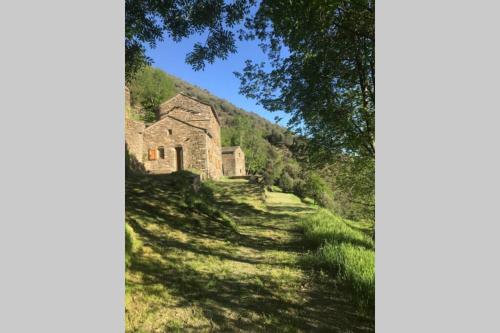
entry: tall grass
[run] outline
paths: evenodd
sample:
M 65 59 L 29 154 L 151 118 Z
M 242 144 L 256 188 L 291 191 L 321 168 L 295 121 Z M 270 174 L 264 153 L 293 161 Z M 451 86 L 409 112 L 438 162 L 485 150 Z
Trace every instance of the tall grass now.
M 324 269 L 337 276 L 345 288 L 349 290 L 355 301 L 364 308 L 373 310 L 375 295 L 375 275 L 374 242 L 370 237 L 361 231 L 352 228 L 340 217 L 325 209 L 321 209 L 316 213 L 311 215 L 304 220 L 302 224 L 305 240 L 315 248 L 314 252 L 305 258 L 305 263 Z
M 138 238 L 132 227 L 127 224 L 125 224 L 125 257 L 126 267 L 129 267 L 132 261 L 134 254 L 138 252 L 142 246 L 142 243 Z
M 313 246 L 319 247 L 325 243 L 335 244 L 342 243 L 350 243 L 350 244 L 364 247 L 368 249 L 373 249 L 374 243 L 372 239 L 366 236 L 363 232 L 354 229 L 347 224 L 344 219 L 336 215 L 325 209 L 321 209 L 316 213 L 311 215 L 306 219 L 302 225 L 306 241 L 307 240 Z

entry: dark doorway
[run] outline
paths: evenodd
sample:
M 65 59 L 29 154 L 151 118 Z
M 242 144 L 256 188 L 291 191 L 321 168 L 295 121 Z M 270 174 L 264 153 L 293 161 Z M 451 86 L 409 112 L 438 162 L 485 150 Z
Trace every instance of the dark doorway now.
M 176 155 L 177 171 L 183 170 L 183 151 L 182 147 L 176 147 Z

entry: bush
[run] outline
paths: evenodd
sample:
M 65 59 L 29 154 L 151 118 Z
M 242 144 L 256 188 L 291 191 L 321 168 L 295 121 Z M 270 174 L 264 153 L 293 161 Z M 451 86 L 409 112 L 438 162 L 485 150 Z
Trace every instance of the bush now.
M 283 172 L 285 172 L 293 178 L 296 179 L 301 177 L 301 168 L 299 164 L 296 161 L 292 160 L 288 160 L 286 164 L 285 164 L 283 168 Z
M 330 166 L 330 170 L 332 185 L 335 190 L 335 198 L 336 212 L 349 219 L 375 221 L 375 159 L 358 157 L 343 157 L 345 158 L 340 158 Z
M 309 172 L 306 177 L 306 180 L 304 181 L 297 182 L 297 184 L 294 188 L 294 193 L 298 196 L 302 198 L 306 197 L 311 197 L 315 203 L 321 206 L 329 209 L 333 209 L 334 207 L 333 193 L 329 185 L 320 175 L 315 172 Z
M 263 172 L 263 182 L 265 186 L 272 187 L 270 186 L 274 185 L 274 179 L 271 174 L 267 172 Z
M 251 175 L 249 179 L 249 183 L 252 184 L 257 184 L 259 181 L 258 177 L 255 175 Z
M 304 180 L 300 179 L 296 179 L 294 182 L 293 193 L 300 198 L 305 198 L 307 195 L 306 183 Z
M 318 194 L 315 200 L 317 201 L 318 205 L 328 209 L 333 210 L 334 206 L 334 201 L 331 193 L 329 192 L 324 192 L 319 194 Z
M 143 110 L 143 114 L 140 115 L 143 121 L 150 122 L 156 121 L 157 116 L 156 112 L 161 103 L 174 95 L 175 95 L 174 85 L 172 81 L 165 72 L 159 69 L 147 66 L 138 72 L 130 84 L 131 99 L 132 105 L 140 105 Z
M 294 181 L 292 177 L 286 172 L 283 172 L 279 180 L 279 185 L 284 192 L 293 192 L 294 186 Z

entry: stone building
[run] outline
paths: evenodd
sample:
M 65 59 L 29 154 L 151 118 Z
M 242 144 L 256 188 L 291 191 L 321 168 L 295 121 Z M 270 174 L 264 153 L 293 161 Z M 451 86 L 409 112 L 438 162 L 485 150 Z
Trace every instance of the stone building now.
M 168 173 L 183 169 L 196 170 L 202 174 L 203 178 L 218 179 L 223 175 L 222 168 L 222 162 L 220 128 L 220 121 L 212 106 L 180 93 L 162 104 L 159 109 L 158 117 L 156 122 L 147 126 L 142 122 L 126 118 L 126 129 L 125 137 L 129 155 L 136 159 L 142 166 L 145 171 L 151 173 Z
M 243 150 L 238 146 L 231 147 L 222 147 L 222 154 L 223 176 L 242 176 L 246 175 L 245 164 L 245 158 Z
M 130 93 L 129 89 L 125 87 L 125 138 L 126 148 L 129 154 L 130 168 L 136 171 L 145 171 L 142 163 L 143 151 L 143 135 L 145 128 L 145 123 L 128 118 L 131 114 L 131 110 Z

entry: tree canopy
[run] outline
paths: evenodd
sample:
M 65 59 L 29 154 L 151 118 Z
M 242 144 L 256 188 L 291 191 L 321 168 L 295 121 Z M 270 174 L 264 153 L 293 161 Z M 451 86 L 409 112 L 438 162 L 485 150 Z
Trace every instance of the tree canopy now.
M 126 72 L 128 83 L 140 67 L 151 62 L 145 54 L 145 45 L 153 47 L 168 34 L 175 42 L 194 34 L 206 34 L 205 44 L 196 43 L 191 52 L 186 55 L 186 62 L 198 70 L 219 57 L 224 58 L 236 51 L 236 38 L 258 39 L 269 58 L 268 66 L 248 60 L 242 72 L 237 74 L 241 80 L 241 92 L 247 96 L 256 99 L 269 111 L 284 111 L 292 115 L 289 126 L 302 133 L 310 139 L 309 146 L 317 152 L 330 154 L 339 152 L 370 157 L 375 157 L 375 117 L 374 0 L 316 0 L 312 1 L 292 0 L 286 2 L 278 0 L 263 0 L 258 4 L 253 0 L 237 0 L 230 2 L 222 0 L 126 0 L 125 34 Z M 244 21 L 244 27 L 236 35 L 235 30 Z M 255 6 L 256 12 L 250 11 Z
M 213 63 L 216 58 L 225 58 L 231 53 L 236 52 L 236 36 L 232 29 L 248 15 L 251 7 L 255 4 L 255 0 L 237 0 L 227 3 L 223 0 L 126 0 L 125 5 L 125 61 L 126 81 L 130 81 L 140 68 L 147 64 L 151 64 L 151 60 L 146 55 L 144 46 L 155 47 L 160 42 L 164 40 L 165 35 L 170 36 L 175 42 L 192 35 L 206 33 L 206 39 L 204 44 L 200 43 L 195 44 L 192 51 L 186 57 L 186 62 L 190 64 L 196 69 L 203 69 L 206 63 Z
M 241 92 L 248 97 L 256 99 L 269 111 L 284 111 L 292 115 L 289 125 L 302 132 L 309 140 L 309 145 L 316 151 L 331 154 L 345 153 L 375 158 L 375 107 L 374 26 L 374 0 L 320 0 L 310 1 L 292 0 L 285 2 L 277 0 L 264 0 L 253 18 L 246 20 L 247 31 L 245 35 L 247 39 L 259 39 L 268 55 L 270 69 L 263 63 L 255 63 L 248 60 L 242 73 L 236 73 L 241 81 Z
M 143 112 L 142 116 L 144 121 L 148 122 L 152 122 L 156 120 L 158 109 L 161 103 L 165 102 L 169 98 L 176 94 L 172 80 L 168 77 L 166 73 L 161 70 L 147 66 L 145 66 L 138 71 L 129 85 L 132 92 L 131 96 L 133 105 L 140 105 Z

